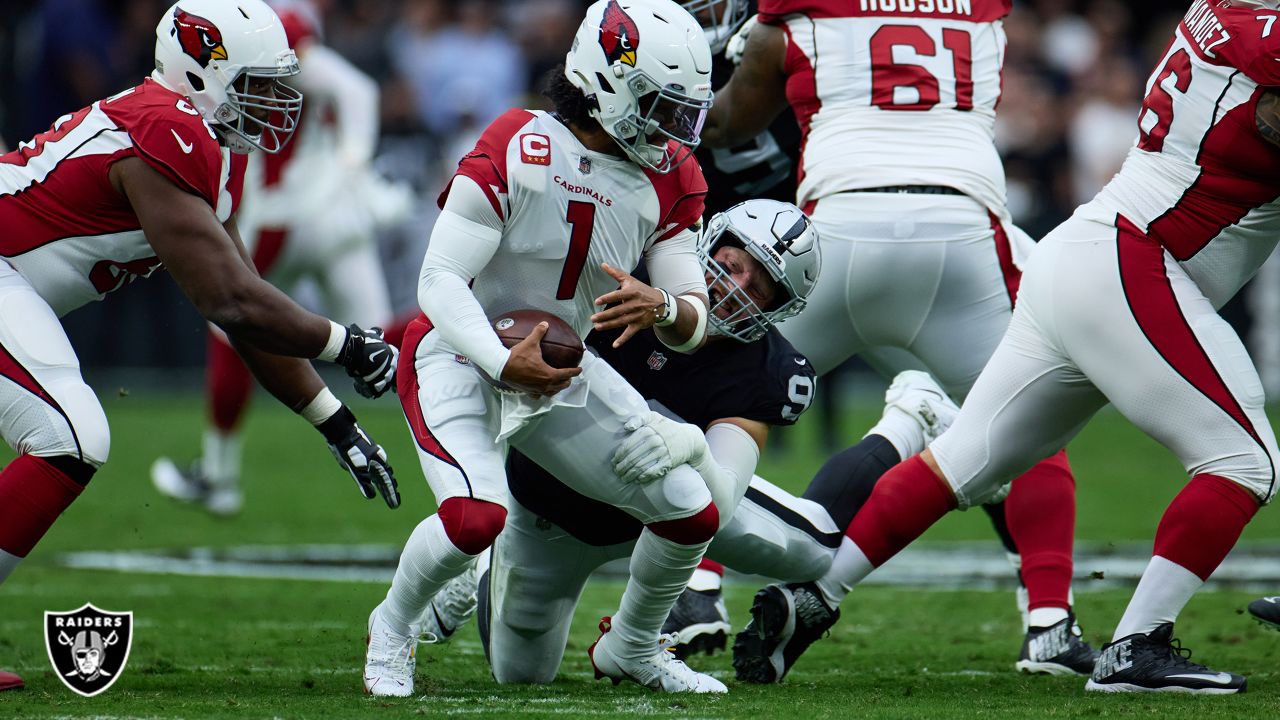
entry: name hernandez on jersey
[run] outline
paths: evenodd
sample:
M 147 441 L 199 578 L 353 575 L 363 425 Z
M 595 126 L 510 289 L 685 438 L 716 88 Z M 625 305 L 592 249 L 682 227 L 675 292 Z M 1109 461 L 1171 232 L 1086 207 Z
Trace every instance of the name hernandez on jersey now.
M 966 193 L 998 215 L 1004 214 L 1006 199 L 1004 171 L 994 144 L 995 109 L 1001 93 L 1001 77 L 1006 41 L 1001 21 L 1011 10 L 1011 0 L 761 0 L 759 21 L 780 27 L 786 35 L 786 92 L 802 132 L 797 201 L 803 208 L 827 195 L 864 188 L 897 185 L 946 185 Z
M 489 318 L 516 309 L 531 308 L 550 312 L 565 320 L 584 338 L 590 330 L 595 298 L 618 287 L 616 281 L 601 269 L 602 262 L 627 271 L 637 266 L 642 255 L 654 245 L 681 234 L 701 221 L 707 187 L 697 162 L 691 159 L 666 175 L 643 169 L 625 158 L 594 152 L 581 144 L 566 125 L 548 112 L 510 109 L 485 130 L 474 150 L 462 159 L 455 174 L 469 178 L 481 188 L 503 231 L 498 250 L 474 279 L 471 290 Z M 453 182 L 438 199 L 442 208 Z
M 1223 7 L 1205 0 L 1196 0 L 1178 25 L 1169 46 L 1150 77 L 1138 121 L 1139 137 L 1118 174 L 1092 201 L 1076 211 L 1079 217 L 1110 224 L 1120 215 L 1167 249 L 1217 308 L 1228 301 L 1255 272 L 1276 245 L 1280 229 L 1280 149 L 1261 136 L 1256 121 L 1259 100 L 1280 83 L 1280 13 L 1255 7 Z
M 619 332 L 591 333 L 586 343 L 647 399 L 658 403 L 683 420 L 705 428 L 718 419 L 740 417 L 775 425 L 792 425 L 811 404 L 817 380 L 811 364 L 774 328 L 759 341 L 748 344 L 727 340 L 709 343 L 697 353 L 685 356 L 665 349 L 651 331 L 641 332 L 617 350 L 610 345 Z M 639 536 L 643 524 L 621 510 L 580 495 L 514 449 L 508 455 L 507 474 L 511 494 L 526 508 L 586 543 L 599 546 L 631 541 Z
M 128 157 L 138 157 L 184 190 L 203 199 L 223 223 L 232 215 L 240 202 L 246 158 L 222 147 L 208 125 L 184 97 L 147 78 L 143 83 L 57 120 L 50 129 L 0 158 L 0 255 L 24 277 L 60 317 L 161 267 L 128 200 L 114 189 L 107 174 L 114 163 Z

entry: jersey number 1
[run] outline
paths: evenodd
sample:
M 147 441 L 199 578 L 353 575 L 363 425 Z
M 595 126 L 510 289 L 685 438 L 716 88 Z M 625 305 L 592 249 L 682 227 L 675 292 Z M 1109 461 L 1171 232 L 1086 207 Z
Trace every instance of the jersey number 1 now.
M 556 300 L 568 300 L 574 297 L 578 281 L 585 265 L 593 231 L 596 208 L 595 203 L 580 201 L 569 201 L 566 215 L 566 219 L 571 229 L 569 246 L 559 283 Z
M 914 25 L 886 25 L 877 30 L 870 38 L 872 77 L 871 103 L 884 110 L 925 111 L 939 104 L 940 99 L 939 80 L 922 65 L 894 62 L 893 57 L 895 47 L 909 47 L 922 57 L 934 57 L 938 53 L 935 41 L 925 29 Z M 972 78 L 972 57 L 971 40 L 969 32 L 955 28 L 943 28 L 942 43 L 952 56 L 955 83 L 955 106 L 957 110 L 968 111 L 973 109 L 974 84 Z M 916 89 L 917 101 L 909 103 L 895 103 L 895 90 L 900 87 Z

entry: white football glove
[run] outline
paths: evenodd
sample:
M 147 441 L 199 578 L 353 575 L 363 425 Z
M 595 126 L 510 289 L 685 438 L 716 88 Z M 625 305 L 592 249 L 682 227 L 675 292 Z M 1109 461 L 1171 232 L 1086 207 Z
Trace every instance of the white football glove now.
M 672 468 L 685 463 L 694 463 L 706 455 L 707 445 L 702 431 L 694 425 L 674 421 L 656 412 L 650 412 L 630 418 L 624 423 L 624 428 L 629 433 L 622 441 L 612 459 L 614 471 L 623 481 L 647 484 L 665 476 Z
M 749 35 L 752 30 L 758 23 L 758 16 L 752 15 L 742 25 L 727 42 L 725 49 L 725 58 L 731 62 L 735 67 L 739 65 L 744 55 Z

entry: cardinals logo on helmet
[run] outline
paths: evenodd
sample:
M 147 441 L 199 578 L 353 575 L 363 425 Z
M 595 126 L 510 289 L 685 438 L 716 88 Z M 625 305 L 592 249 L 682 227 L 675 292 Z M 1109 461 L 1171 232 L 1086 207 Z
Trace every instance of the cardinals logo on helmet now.
M 184 52 L 195 60 L 202 67 L 207 68 L 210 60 L 226 60 L 228 56 L 224 46 L 221 31 L 209 20 L 175 7 L 174 14 L 175 33 Z
M 605 9 L 600 29 L 599 42 L 606 55 L 608 63 L 612 64 L 619 61 L 632 67 L 636 65 L 636 52 L 640 41 L 638 29 L 634 21 L 622 8 L 617 0 L 610 0 Z

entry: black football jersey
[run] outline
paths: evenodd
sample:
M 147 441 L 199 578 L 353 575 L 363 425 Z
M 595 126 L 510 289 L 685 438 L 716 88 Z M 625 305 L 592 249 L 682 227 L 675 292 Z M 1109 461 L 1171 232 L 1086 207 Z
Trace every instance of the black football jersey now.
M 747 143 L 733 148 L 699 148 L 696 157 L 701 165 L 709 188 L 705 202 L 707 215 L 720 212 L 747 199 L 762 198 L 794 202 L 796 189 L 796 173 L 801 135 L 794 114 L 788 110 L 781 113 L 768 129 Z M 717 54 L 713 66 L 713 84 L 718 88 L 727 81 L 734 68 L 721 54 Z
M 617 350 L 610 346 L 621 331 L 592 332 L 586 343 L 647 399 L 658 402 L 682 419 L 705 429 L 714 420 L 737 417 L 778 425 L 791 425 L 809 407 L 815 391 L 815 373 L 810 363 L 773 328 L 761 340 L 746 344 L 733 340 L 714 340 L 692 355 L 679 354 L 663 346 L 652 330 L 642 331 Z M 637 539 L 643 524 L 617 508 L 580 495 L 513 448 L 507 460 L 508 485 L 513 496 L 525 507 L 590 545 L 609 545 Z

